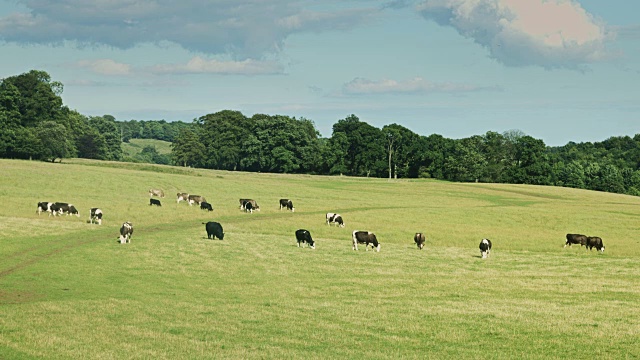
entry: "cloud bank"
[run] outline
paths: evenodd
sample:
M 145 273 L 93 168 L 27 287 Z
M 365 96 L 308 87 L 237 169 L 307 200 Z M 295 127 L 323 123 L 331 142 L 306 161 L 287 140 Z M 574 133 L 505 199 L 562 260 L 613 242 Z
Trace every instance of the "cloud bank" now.
M 124 49 L 147 43 L 158 44 L 165 42 L 175 43 L 190 51 L 208 54 L 231 54 L 237 59 L 258 58 L 265 54 L 279 51 L 288 35 L 303 32 L 317 32 L 347 29 L 357 26 L 379 10 L 374 8 L 349 8 L 343 5 L 334 11 L 312 11 L 304 8 L 307 2 L 303 0 L 214 0 L 210 1 L 194 0 L 103 0 L 97 1 L 75 0 L 22 0 L 17 2 L 27 8 L 30 12 L 17 12 L 0 19 L 0 40 L 21 44 L 61 44 L 66 41 L 74 41 L 81 45 L 106 45 Z M 327 2 L 343 4 L 332 0 Z
M 579 65 L 598 61 L 608 58 L 604 44 L 613 36 L 602 23 L 585 11 L 577 1 L 573 0 L 425 0 L 416 7 L 422 16 L 440 25 L 453 27 L 457 32 L 488 49 L 491 57 L 508 66 L 521 66 L 536 65 L 548 68 L 574 68 Z
M 371 80 L 363 78 L 357 78 L 343 85 L 343 93 L 349 95 L 386 94 L 415 94 L 435 92 L 460 93 L 464 92 L 485 91 L 483 90 L 495 91 L 500 89 L 496 87 L 482 87 L 473 85 L 452 83 L 436 83 L 430 82 L 420 77 L 416 77 L 405 81 L 400 81 L 388 79 L 380 80 Z

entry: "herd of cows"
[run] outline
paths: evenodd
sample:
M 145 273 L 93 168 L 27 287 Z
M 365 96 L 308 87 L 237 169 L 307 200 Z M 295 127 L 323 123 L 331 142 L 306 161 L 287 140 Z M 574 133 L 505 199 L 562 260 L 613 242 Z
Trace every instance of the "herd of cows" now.
M 80 216 L 78 211 L 73 204 L 58 202 L 38 202 L 36 211 L 39 215 L 44 212 L 48 212 L 49 216 L 72 215 Z M 605 247 L 600 237 L 577 234 L 566 234 L 566 245 L 579 244 L 589 250 L 595 249 L 604 253 Z M 369 246 L 379 253 L 381 245 L 375 234 L 369 231 L 354 230 L 352 234 L 352 250 L 358 250 L 358 244 L 364 244 L 367 251 Z M 202 210 L 213 211 L 212 205 L 202 196 L 185 193 L 177 193 L 177 202 L 186 201 L 190 206 L 199 205 Z M 217 222 L 211 221 L 204 224 L 208 239 L 224 239 L 224 233 L 222 225 Z M 306 245 L 315 250 L 315 243 L 309 231 L 304 229 L 300 229 L 295 232 L 298 247 Z M 133 232 L 133 223 L 126 222 L 121 225 L 118 241 L 122 244 L 129 243 Z M 260 211 L 260 207 L 254 199 L 239 199 L 241 211 L 249 212 Z M 325 217 L 326 224 L 345 227 L 344 221 L 341 215 L 336 213 L 327 213 Z M 164 198 L 166 194 L 160 189 L 149 189 L 150 201 L 149 206 L 162 206 L 161 201 L 152 197 Z M 482 259 L 489 257 L 492 246 L 491 240 L 485 238 L 480 241 L 479 247 Z M 102 224 L 103 211 L 98 208 L 90 208 L 90 223 Z M 414 242 L 421 251 L 425 244 L 426 238 L 424 233 L 415 233 Z M 293 202 L 289 199 L 279 199 L 280 210 L 285 209 L 294 212 Z

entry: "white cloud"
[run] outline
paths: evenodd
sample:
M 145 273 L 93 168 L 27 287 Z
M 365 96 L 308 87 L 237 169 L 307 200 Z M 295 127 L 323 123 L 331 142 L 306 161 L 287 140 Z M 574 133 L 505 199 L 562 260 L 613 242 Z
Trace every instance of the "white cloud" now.
M 213 74 L 236 75 L 255 75 L 278 74 L 282 74 L 283 70 L 282 66 L 276 62 L 268 61 L 260 61 L 251 59 L 247 59 L 242 61 L 227 61 L 209 60 L 196 56 L 185 64 L 156 65 L 150 68 L 150 72 L 160 75 L 161 74 Z
M 210 1 L 192 0 L 173 1 L 169 0 L 21 0 L 27 10 L 13 13 L 0 19 L 0 40 L 21 44 L 60 44 L 71 41 L 80 45 L 106 45 L 125 49 L 141 44 L 159 44 L 166 42 L 178 44 L 188 50 L 208 54 L 232 54 L 236 59 L 258 58 L 265 54 L 279 51 L 289 35 L 296 33 L 340 30 L 355 27 L 380 10 L 376 8 L 356 8 L 354 4 L 331 0 L 323 4 L 338 4 L 335 11 L 311 11 L 306 0 L 214 0 Z
M 103 75 L 129 75 L 132 69 L 131 65 L 117 62 L 113 60 L 109 59 L 98 59 L 96 60 L 83 60 L 78 62 L 77 64 L 79 67 L 86 68 L 90 70 L 95 73 Z
M 427 19 L 432 20 L 441 25 L 454 27 L 461 35 L 472 39 L 489 50 L 490 56 L 508 66 L 538 65 L 547 68 L 574 68 L 579 65 L 602 60 L 608 57 L 605 44 L 613 35 L 603 23 L 590 14 L 575 0 L 425 0 L 416 9 Z
M 447 92 L 451 93 L 468 92 L 487 90 L 495 91 L 500 89 L 496 87 L 483 87 L 465 84 L 449 83 L 436 83 L 430 82 L 420 77 L 416 77 L 406 81 L 399 81 L 390 79 L 378 80 L 379 81 L 361 78 L 357 78 L 343 85 L 343 93 L 350 95 L 379 94 L 414 94 L 434 92 Z

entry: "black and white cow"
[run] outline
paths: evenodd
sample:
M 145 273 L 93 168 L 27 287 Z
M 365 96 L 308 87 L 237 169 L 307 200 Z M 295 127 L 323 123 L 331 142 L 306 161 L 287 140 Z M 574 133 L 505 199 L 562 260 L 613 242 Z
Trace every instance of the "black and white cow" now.
M 250 211 L 248 208 L 247 210 L 247 204 L 251 204 L 251 212 L 255 210 L 256 211 L 260 211 L 260 208 L 256 201 L 252 199 L 240 199 L 240 209 L 244 210 L 248 212 Z
M 353 250 L 358 250 L 358 243 L 365 244 L 365 250 L 368 251 L 368 246 L 371 244 L 372 249 L 376 249 L 378 253 L 380 250 L 380 245 L 375 234 L 371 232 L 367 231 L 359 231 L 355 230 L 357 231 L 353 231 L 352 236 L 353 246 Z
M 149 206 L 150 204 L 150 206 L 154 205 L 158 206 L 162 206 L 161 203 L 161 201 L 157 199 L 150 198 Z
M 484 238 L 486 239 L 482 239 L 479 245 L 480 253 L 481 251 L 481 256 L 483 259 L 488 257 L 490 253 L 492 246 L 492 242 L 488 239 Z
M 159 189 L 150 189 L 149 192 L 149 197 L 156 196 L 163 198 L 165 197 L 163 190 Z
M 570 246 L 573 244 L 580 244 L 580 246 L 582 246 L 586 245 L 587 241 L 587 236 L 580 234 L 567 234 L 566 237 L 566 242 L 564 246 L 565 248 L 568 244 Z
M 200 203 L 200 209 L 203 210 L 213 211 L 213 208 L 211 204 L 207 202 L 204 202 Z
M 188 202 L 189 193 L 177 193 L 177 203 L 181 202 L 179 201 L 184 201 Z
M 326 216 L 326 224 L 328 225 L 335 224 L 336 226 L 345 227 L 342 217 L 340 214 L 332 213 L 327 213 Z
M 90 222 L 92 225 L 95 220 L 99 225 L 101 225 L 103 213 L 101 209 L 97 208 L 91 208 L 90 211 Z
M 51 215 L 51 205 L 53 205 L 53 203 L 51 202 L 39 202 L 37 206 L 37 210 L 36 211 L 38 214 L 39 215 L 43 212 L 49 212 Z
M 193 204 L 199 205 L 203 202 L 206 202 L 206 200 L 203 196 L 195 195 L 189 195 L 188 198 L 188 202 L 190 206 L 195 205 Z
M 216 237 L 221 240 L 223 240 L 224 236 L 223 228 L 222 227 L 220 223 L 216 222 L 209 222 L 205 223 L 202 223 L 206 225 L 205 227 L 207 234 L 208 239 L 215 239 Z
M 295 232 L 298 247 L 302 245 L 303 247 L 306 242 L 308 244 L 311 249 L 315 249 L 315 243 L 311 236 L 310 232 L 308 230 L 300 229 Z
M 293 212 L 295 211 L 295 209 L 291 200 L 287 199 L 280 199 L 279 202 L 280 206 L 280 210 L 282 210 L 284 208 Z
M 597 251 L 599 251 L 603 253 L 605 249 L 605 247 L 601 238 L 599 237 L 587 237 L 586 244 L 585 242 L 585 247 L 589 249 L 590 250 L 595 247 Z
M 419 249 L 422 250 L 424 246 L 425 242 L 425 237 L 424 233 L 416 233 L 414 237 L 414 241 Z
M 131 222 L 124 222 L 120 229 L 120 235 L 119 240 L 120 244 L 129 243 L 133 233 L 133 226 Z
M 66 215 L 75 215 L 79 217 L 79 211 L 76 209 L 74 205 L 66 203 L 57 202 L 50 206 L 51 210 L 50 216 L 51 214 L 56 215 L 68 214 Z
M 247 202 L 246 204 L 245 202 L 244 211 L 246 212 L 253 213 L 254 208 L 252 203 L 251 202 Z

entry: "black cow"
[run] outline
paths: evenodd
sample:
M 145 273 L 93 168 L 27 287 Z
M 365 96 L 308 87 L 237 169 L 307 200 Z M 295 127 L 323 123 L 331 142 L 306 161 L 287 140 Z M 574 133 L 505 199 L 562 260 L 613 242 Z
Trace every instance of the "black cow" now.
M 422 250 L 424 246 L 425 242 L 425 235 L 422 233 L 416 233 L 414 237 L 414 241 L 419 249 Z
M 287 199 L 280 199 L 279 201 L 280 205 L 280 209 L 281 211 L 284 207 L 285 208 L 293 212 L 295 211 L 295 209 L 291 200 Z
M 207 234 L 208 239 L 215 239 L 216 237 L 221 240 L 223 240 L 224 236 L 223 228 L 222 227 L 220 223 L 216 222 L 209 222 L 205 223 L 202 223 L 206 225 L 205 227 Z
M 311 236 L 310 232 L 308 230 L 300 229 L 295 232 L 298 248 L 302 244 L 304 247 L 304 243 L 307 243 L 311 249 L 315 249 L 315 243 Z
M 39 216 L 42 212 L 46 211 L 50 213 L 51 215 L 51 205 L 53 205 L 53 203 L 49 202 L 39 202 L 37 206 L 37 210 L 36 211 L 38 214 Z
M 101 225 L 103 213 L 101 209 L 97 208 L 91 208 L 90 211 L 90 221 L 91 225 L 95 220 L 99 225 Z
M 124 222 L 120 229 L 120 235 L 119 240 L 120 244 L 129 243 L 133 233 L 133 226 L 131 222 Z
M 150 202 L 149 204 L 150 206 L 154 205 L 158 206 L 162 206 L 161 203 L 161 201 L 157 199 L 150 198 Z
M 353 246 L 353 250 L 358 250 L 358 243 L 365 243 L 365 250 L 368 251 L 369 244 L 371 244 L 373 250 L 375 248 L 378 253 L 380 250 L 380 245 L 375 234 L 371 232 L 367 231 L 359 231 L 355 230 L 357 231 L 353 231 L 352 236 Z
M 345 225 L 342 218 L 340 214 L 332 213 L 327 213 L 326 216 L 326 223 L 327 225 L 334 224 L 341 227 L 345 227 Z
M 604 247 L 601 237 L 587 237 L 586 244 L 585 242 L 585 247 L 589 249 L 590 250 L 595 247 L 597 250 L 603 253 L 605 249 L 605 245 Z
M 580 244 L 580 246 L 582 246 L 586 245 L 587 240 L 587 236 L 579 234 L 567 234 L 566 237 L 566 242 L 564 246 L 565 248 L 568 244 L 570 246 L 573 244 Z
M 483 259 L 488 257 L 490 253 L 492 246 L 492 244 L 490 240 L 488 239 L 482 239 L 479 245 L 479 248 L 481 252 L 481 256 Z
M 200 202 L 200 209 L 203 210 L 213 211 L 212 205 L 210 203 L 206 202 L 202 202 L 201 204 Z

